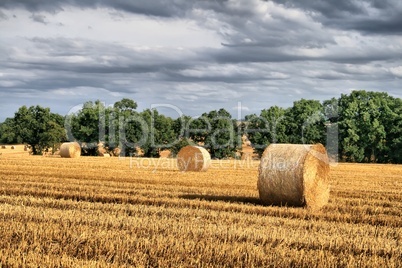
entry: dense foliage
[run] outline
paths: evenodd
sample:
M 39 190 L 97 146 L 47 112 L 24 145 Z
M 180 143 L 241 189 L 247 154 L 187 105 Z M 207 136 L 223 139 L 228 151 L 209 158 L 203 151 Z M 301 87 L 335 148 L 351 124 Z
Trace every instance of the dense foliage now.
M 256 153 L 260 155 L 270 143 L 323 143 L 333 158 L 338 158 L 343 161 L 356 162 L 402 163 L 402 100 L 380 92 L 369 92 L 361 90 L 322 102 L 315 100 L 302 99 L 294 102 L 293 106 L 285 109 L 277 106 L 270 107 L 261 111 L 260 115 L 252 114 L 245 117 L 241 124 L 231 117 L 230 113 L 223 109 L 208 112 L 197 118 L 183 116 L 175 120 L 160 113 L 154 109 L 149 109 L 139 112 L 135 101 L 125 98 L 108 107 L 100 101 L 86 102 L 78 112 L 63 117 L 57 114 L 51 113 L 49 108 L 34 106 L 30 107 L 22 106 L 15 114 L 13 118 L 7 118 L 0 126 L 0 144 L 26 143 L 31 146 L 34 154 L 39 154 L 66 140 L 74 140 L 80 142 L 85 155 L 96 155 L 100 144 L 110 150 L 121 148 L 121 155 L 136 155 L 140 150 L 145 157 L 157 157 L 162 149 L 170 149 L 173 156 L 184 146 L 191 144 L 198 144 L 208 149 L 212 158 L 221 158 L 234 157 L 241 147 L 241 137 L 244 133 L 249 139 Z
M 14 118 L 7 118 L 0 126 L 0 142 L 9 144 L 22 142 L 30 146 L 32 149 L 33 154 L 40 154 L 50 149 L 53 151 L 55 150 L 55 145 L 65 140 L 65 133 L 63 127 L 63 117 L 55 113 L 51 113 L 49 108 L 44 108 L 40 106 L 33 106 L 29 107 L 23 106 L 15 113 Z
M 246 133 L 257 153 L 261 155 L 266 146 L 272 143 L 322 143 L 326 145 L 327 149 L 334 157 L 339 157 L 342 161 L 356 162 L 402 163 L 402 114 L 402 100 L 388 95 L 387 93 L 369 92 L 363 91 L 353 91 L 350 95 L 342 94 L 340 98 L 328 100 L 322 103 L 312 100 L 302 100 L 294 102 L 293 107 L 285 109 L 274 106 L 266 110 L 262 110 L 260 115 L 248 115 L 243 126 Z

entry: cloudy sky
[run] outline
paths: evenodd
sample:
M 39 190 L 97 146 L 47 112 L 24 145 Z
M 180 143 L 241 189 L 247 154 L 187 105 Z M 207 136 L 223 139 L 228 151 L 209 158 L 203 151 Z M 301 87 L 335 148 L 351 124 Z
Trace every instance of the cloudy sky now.
M 9 117 L 22 105 L 41 105 L 63 115 L 86 101 L 98 99 L 110 105 L 124 97 L 136 100 L 140 110 L 152 107 L 165 106 L 161 111 L 171 116 L 177 116 L 178 111 L 193 116 L 224 107 L 237 117 L 236 107 L 241 103 L 242 115 L 256 113 L 273 105 L 288 107 L 301 98 L 323 100 L 359 89 L 387 92 L 396 97 L 402 97 L 402 2 L 398 0 L 276 0 L 272 1 L 250 0 L 143 0 L 0 0 L 0 122 Z

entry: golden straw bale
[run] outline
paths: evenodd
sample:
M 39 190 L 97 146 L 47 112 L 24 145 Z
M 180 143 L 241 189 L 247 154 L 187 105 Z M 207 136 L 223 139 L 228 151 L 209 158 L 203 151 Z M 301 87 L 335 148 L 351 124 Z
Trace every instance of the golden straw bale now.
M 104 148 L 104 144 L 103 143 L 99 143 L 98 146 L 97 150 L 98 152 L 98 156 L 104 156 L 104 154 L 107 154 L 107 150 Z
M 171 151 L 169 150 L 161 150 L 159 154 L 160 158 L 167 158 L 171 155 Z
M 205 148 L 198 146 L 193 146 L 189 145 L 182 148 L 179 152 L 177 156 L 177 161 L 178 167 L 180 171 L 207 171 L 210 165 L 211 159 L 209 152 Z
M 60 156 L 63 158 L 75 158 L 80 157 L 81 153 L 81 149 L 80 145 L 76 142 L 69 142 L 67 143 L 63 143 L 60 148 Z
M 328 203 L 329 195 L 329 161 L 325 147 L 321 144 L 310 145 L 278 144 L 270 144 L 263 153 L 259 167 L 259 176 L 257 185 L 260 198 L 263 204 L 270 205 L 278 205 L 301 206 L 314 210 L 319 209 Z
M 112 154 L 117 157 L 118 155 L 119 157 L 121 153 L 121 149 L 117 147 L 113 149 Z

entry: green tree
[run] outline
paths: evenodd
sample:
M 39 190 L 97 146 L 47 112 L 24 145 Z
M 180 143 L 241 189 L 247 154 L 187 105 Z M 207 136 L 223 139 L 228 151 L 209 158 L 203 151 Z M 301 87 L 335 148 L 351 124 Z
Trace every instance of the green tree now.
M 115 103 L 114 104 L 114 108 L 115 108 L 121 112 L 129 111 L 133 111 L 137 109 L 137 103 L 133 100 L 127 98 L 123 98 L 123 99 Z
M 97 153 L 99 143 L 106 143 L 109 127 L 108 123 L 109 123 L 110 108 L 106 108 L 104 104 L 98 100 L 94 102 L 90 101 L 84 103 L 83 108 L 76 113 L 70 116 L 69 119 L 71 126 L 71 136 L 68 138 L 71 140 L 75 140 L 81 144 L 84 155 L 96 155 Z
M 197 145 L 193 140 L 194 137 L 191 136 L 190 128 L 190 124 L 194 126 L 195 126 L 194 120 L 189 116 L 183 115 L 182 116 L 174 120 L 172 125 L 176 141 L 172 145 L 169 149 L 171 152 L 171 156 L 176 156 L 180 149 L 188 145 Z
M 230 113 L 223 109 L 216 111 L 212 111 L 208 113 L 204 113 L 201 117 L 190 121 L 187 128 L 189 139 L 198 144 L 202 144 L 210 153 L 212 158 L 216 158 L 220 159 L 228 157 L 234 157 L 236 152 L 240 149 L 241 143 L 241 133 L 236 120 L 232 119 Z
M 172 147 L 176 140 L 176 136 L 173 128 L 174 122 L 170 117 L 167 117 L 161 114 L 155 109 L 146 109 L 139 115 L 142 117 L 143 121 L 147 123 L 148 129 L 146 132 L 141 133 L 145 139 L 139 144 L 144 153 L 144 157 L 159 157 L 160 150 Z
M 325 122 L 325 117 L 322 104 L 316 100 L 308 100 L 302 99 L 298 101 L 295 101 L 292 107 L 286 111 L 285 115 L 286 133 L 287 138 L 289 143 L 297 144 L 301 143 L 304 144 L 317 143 L 321 143 L 325 144 L 325 135 L 326 131 Z
M 9 144 L 17 144 L 22 143 L 22 141 L 15 131 L 15 123 L 14 118 L 6 118 L 6 120 L 2 123 L 0 125 L 0 143 Z
M 340 114 L 339 117 L 340 139 L 340 146 L 342 154 L 346 161 L 361 162 L 386 162 L 387 142 L 387 131 L 385 122 L 390 120 L 388 128 L 393 122 L 394 116 L 389 106 L 391 99 L 386 93 L 374 92 L 367 92 L 362 90 L 360 91 L 354 91 L 349 95 L 343 94 L 339 101 Z M 388 132 L 393 130 L 389 129 Z
M 246 116 L 245 121 L 244 128 L 244 132 L 250 141 L 255 152 L 260 156 L 261 156 L 267 146 L 272 143 L 283 143 L 287 142 L 286 129 L 286 119 L 285 114 L 286 110 L 277 106 L 273 106 L 268 109 L 261 110 L 260 116 L 254 115 Z
M 387 158 L 380 162 L 389 162 L 401 164 L 402 162 L 402 108 L 402 99 L 398 98 L 393 98 L 389 97 L 388 106 L 382 111 L 384 119 L 384 124 L 386 132 L 386 150 L 383 155 Z
M 136 102 L 129 99 L 125 98 L 115 103 L 109 115 L 109 122 L 108 145 L 110 149 L 117 147 L 121 148 L 121 155 L 126 156 L 135 155 L 143 137 L 148 131 L 148 125 L 136 110 L 137 106 Z
M 40 154 L 49 148 L 55 149 L 55 145 L 65 140 L 65 132 L 63 126 L 64 118 L 60 115 L 51 113 L 49 108 L 44 108 L 40 106 L 32 106 L 28 108 L 26 106 L 22 106 L 15 114 L 14 119 L 14 129 L 16 136 L 20 138 L 21 141 L 31 146 L 33 154 Z

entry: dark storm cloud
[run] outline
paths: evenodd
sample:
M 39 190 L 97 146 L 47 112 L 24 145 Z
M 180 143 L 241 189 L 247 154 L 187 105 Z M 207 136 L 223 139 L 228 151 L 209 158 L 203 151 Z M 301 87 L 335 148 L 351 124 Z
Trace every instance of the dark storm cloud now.
M 356 63 L 360 64 L 378 61 L 384 61 L 402 59 L 402 52 L 398 47 L 385 50 L 381 48 L 368 48 L 362 51 L 357 51 L 353 48 L 347 49 L 343 49 L 333 50 L 329 48 L 319 55 L 310 55 L 301 53 L 296 46 L 286 46 L 278 48 L 273 48 L 261 46 L 245 46 L 230 46 L 224 49 L 219 49 L 211 51 L 211 53 L 218 62 L 225 63 L 259 62 L 283 62 L 306 61 L 325 61 L 339 63 Z
M 335 28 L 360 31 L 367 34 L 398 34 L 402 33 L 402 3 L 398 0 L 340 0 L 336 1 L 318 0 L 313 1 L 309 0 L 273 0 L 277 3 L 284 4 L 289 7 L 296 7 L 308 12 L 314 12 L 318 14 L 312 14 L 317 20 L 328 26 Z
M 79 74 L 84 73 L 97 73 L 101 74 L 116 73 L 124 73 L 122 74 L 137 73 L 162 72 L 165 70 L 175 70 L 184 68 L 190 64 L 193 56 L 182 54 L 177 50 L 171 49 L 168 54 L 166 50 L 158 51 L 150 51 L 146 53 L 115 44 L 98 42 L 82 39 L 50 38 L 33 38 L 28 40 L 33 45 L 32 49 L 36 54 L 41 56 L 20 58 L 12 53 L 8 55 L 8 61 L 4 63 L 4 67 L 19 69 L 50 70 L 53 71 L 68 71 Z
M 385 19 L 383 18 L 365 18 L 350 22 L 344 23 L 343 27 L 344 29 L 357 30 L 362 32 L 366 34 L 370 33 L 377 34 L 393 34 L 398 35 L 402 33 L 402 11 L 397 15 L 391 16 L 390 18 L 386 18 L 387 14 L 384 14 Z M 336 21 L 331 24 L 337 24 Z
M 310 58 L 308 56 L 300 55 L 295 55 L 289 54 L 289 50 L 282 48 L 272 48 L 261 46 L 246 46 L 230 46 L 226 48 L 222 49 L 218 49 L 213 51 L 212 52 L 218 62 L 225 63 L 255 62 L 281 62 L 296 61 L 307 60 Z
M 179 0 L 168 1 L 160 0 L 135 1 L 129 0 L 51 0 L 38 0 L 34 1 L 30 0 L 2 0 L 0 3 L 0 7 L 7 8 L 24 8 L 30 11 L 35 12 L 39 11 L 56 12 L 62 11 L 65 6 L 73 6 L 85 8 L 110 7 L 115 9 L 133 13 L 156 16 L 165 17 L 177 16 L 185 12 L 186 6 L 190 6 L 189 1 Z
M 339 0 L 335 1 L 321 0 L 272 0 L 279 4 L 283 4 L 289 7 L 297 7 L 303 9 L 307 11 L 312 11 L 317 12 L 328 18 L 342 18 L 348 15 L 356 15 L 365 14 L 366 12 L 365 8 L 362 4 L 367 0 Z
M 6 9 L 18 8 L 22 8 L 27 9 L 27 10 L 36 12 L 37 11 L 46 11 L 50 12 L 61 11 L 62 9 L 61 3 L 68 3 L 69 1 L 38 0 L 39 1 L 23 0 L 2 0 L 0 3 L 0 7 L 2 7 Z
M 300 9 L 315 18 L 316 21 L 335 28 L 360 31 L 365 33 L 388 34 L 397 34 L 402 32 L 402 5 L 399 0 L 339 0 L 335 1 L 321 0 L 269 0 L 287 7 L 295 7 Z M 5 8 L 24 8 L 33 12 L 43 11 L 52 12 L 58 12 L 63 10 L 63 7 L 70 6 L 85 8 L 110 7 L 116 10 L 139 14 L 161 17 L 185 17 L 195 9 L 210 10 L 219 14 L 228 15 L 233 19 L 232 25 L 239 24 L 244 24 L 244 19 L 248 19 L 255 14 L 248 8 L 232 8 L 233 4 L 240 1 L 212 0 L 198 1 L 174 0 L 167 1 L 163 0 L 134 1 L 130 0 L 40 0 L 35 1 L 27 0 L 1 0 L 0 7 Z

